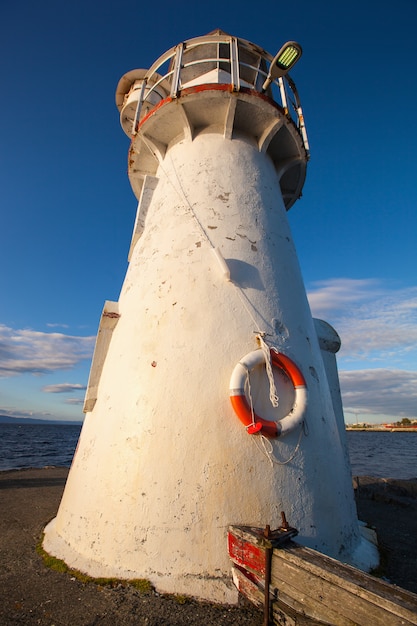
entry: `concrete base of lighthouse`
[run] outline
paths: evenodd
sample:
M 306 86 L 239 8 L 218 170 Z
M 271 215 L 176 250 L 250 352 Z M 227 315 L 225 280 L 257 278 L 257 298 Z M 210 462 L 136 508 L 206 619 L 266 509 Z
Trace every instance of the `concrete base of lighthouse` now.
M 134 246 L 117 309 L 117 321 L 109 332 L 104 358 L 57 517 L 46 527 L 44 549 L 94 577 L 147 578 L 161 591 L 186 594 L 217 602 L 235 602 L 238 595 L 231 578 L 225 535 L 229 524 L 278 527 L 284 510 L 290 524 L 298 528 L 300 543 L 350 563 L 364 554 L 348 464 L 337 421 L 315 327 L 309 309 L 275 169 L 270 159 L 247 137 L 228 140 L 215 133 L 202 133 L 191 140 L 183 139 L 169 149 L 149 187 L 145 186 L 136 223 L 141 235 Z M 258 437 L 248 435 L 231 408 L 228 393 L 229 376 L 238 360 L 256 348 L 255 334 L 264 331 L 268 341 L 290 356 L 303 370 L 310 396 L 304 426 L 282 439 L 272 440 L 270 454 Z M 281 419 L 291 404 L 291 390 L 282 376 L 275 377 L 282 401 L 277 409 L 262 401 L 263 373 L 259 370 L 252 379 L 255 407 L 267 419 Z M 211 249 L 219 248 L 231 272 L 231 282 L 224 280 Z

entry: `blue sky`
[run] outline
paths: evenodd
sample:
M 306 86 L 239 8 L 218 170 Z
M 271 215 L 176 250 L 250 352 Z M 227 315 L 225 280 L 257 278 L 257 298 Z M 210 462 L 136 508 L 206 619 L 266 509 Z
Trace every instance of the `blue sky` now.
M 416 0 L 341 2 L 300 0 L 296 3 L 222 1 L 150 3 L 82 0 L 52 0 L 5 2 L 0 5 L 0 71 L 2 90 L 0 125 L 1 244 L 0 258 L 0 415 L 82 420 L 82 405 L 97 328 L 104 300 L 117 300 L 127 266 L 127 257 L 137 204 L 126 175 L 128 140 L 120 127 L 114 97 L 119 78 L 132 68 L 148 68 L 163 52 L 181 41 L 219 28 L 260 45 L 274 55 L 283 42 L 293 38 L 301 43 L 304 54 L 292 73 L 301 97 L 312 152 L 302 199 L 290 210 L 289 217 L 313 314 L 331 323 L 341 335 L 342 345 L 338 360 L 346 420 L 375 422 L 417 417 L 417 219 L 416 116 L 417 82 L 415 77 L 417 5 Z

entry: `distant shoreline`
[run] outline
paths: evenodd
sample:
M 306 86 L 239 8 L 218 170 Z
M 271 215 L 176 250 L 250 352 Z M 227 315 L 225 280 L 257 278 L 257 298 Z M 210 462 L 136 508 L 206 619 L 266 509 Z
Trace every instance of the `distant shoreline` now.
M 346 426 L 346 431 L 361 432 L 385 432 L 389 433 L 396 432 L 408 432 L 417 433 L 417 428 L 413 427 L 399 427 L 369 426 L 366 427 L 364 426 L 357 427 L 353 426 Z
M 32 418 L 16 418 L 8 416 L 0 415 L 0 425 L 6 425 L 10 424 L 15 425 L 42 425 L 47 426 L 51 425 L 70 426 L 76 426 L 80 427 L 83 425 L 83 421 L 62 420 L 44 420 Z M 344 430 L 351 432 L 386 432 L 390 433 L 395 432 L 412 432 L 417 433 L 417 428 L 410 426 L 398 426 L 372 425 L 362 426 L 350 425 L 346 425 Z
M 83 422 L 82 421 L 62 420 L 46 420 L 31 418 L 17 418 L 1 415 L 0 416 L 0 425 L 6 424 L 31 425 L 67 425 L 82 426 Z

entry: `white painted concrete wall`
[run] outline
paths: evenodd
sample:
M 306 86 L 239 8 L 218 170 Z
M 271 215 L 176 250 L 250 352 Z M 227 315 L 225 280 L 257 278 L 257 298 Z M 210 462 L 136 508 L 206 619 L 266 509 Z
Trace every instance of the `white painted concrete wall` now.
M 57 517 L 46 529 L 45 549 L 91 575 L 149 578 L 160 591 L 190 594 L 219 602 L 236 601 L 226 543 L 226 533 L 229 523 L 279 527 L 283 509 L 290 524 L 299 529 L 299 541 L 334 557 L 349 560 L 361 544 L 349 470 L 334 411 L 325 370 L 273 164 L 248 138 L 224 139 L 220 134 L 202 133 L 192 141 L 183 139 L 169 148 L 157 172 L 158 183 L 148 203 L 142 234 L 135 244 L 119 301 L 119 318 L 108 349 L 93 410 L 88 413 Z M 249 436 L 229 405 L 228 386 L 232 370 L 241 357 L 256 348 L 255 333 L 260 330 L 267 333 L 268 344 L 277 346 L 297 363 L 306 378 L 309 396 L 305 433 L 293 461 L 283 465 L 272 463 L 262 450 L 259 437 Z M 301 433 L 297 432 L 272 442 L 274 456 L 283 463 L 293 453 Z M 259 393 L 255 406 L 265 418 L 279 418 L 292 401 L 284 397 L 278 410 L 261 401 Z M 210 249 L 216 245 L 227 261 L 233 282 L 224 281 Z M 279 388 L 285 397 L 287 389 L 278 379 Z M 252 387 L 258 387 L 255 375 Z

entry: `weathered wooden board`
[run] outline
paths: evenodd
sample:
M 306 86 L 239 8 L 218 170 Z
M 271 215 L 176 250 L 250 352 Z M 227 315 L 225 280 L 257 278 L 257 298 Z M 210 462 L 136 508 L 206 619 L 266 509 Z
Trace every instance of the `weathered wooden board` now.
M 240 566 L 264 579 L 265 577 L 265 547 L 260 536 L 255 544 L 253 533 L 247 533 L 239 527 L 241 532 L 228 532 L 228 549 L 229 555 L 233 562 Z
M 417 625 L 417 596 L 380 580 L 310 549 L 293 544 L 280 550 L 273 550 L 271 585 L 295 600 L 294 608 L 305 606 L 308 614 L 325 621 L 329 611 L 336 612 L 339 620 L 329 622 L 337 626 L 344 626 L 352 623 L 365 626 L 412 625 Z
M 275 531 L 270 531 L 269 535 L 265 536 L 263 529 L 254 527 L 240 526 L 231 526 L 228 535 L 228 549 L 230 558 L 238 565 L 241 565 L 261 578 L 265 578 L 265 549 L 276 547 L 287 542 L 292 537 L 298 533 L 294 528 L 282 529 Z
M 417 595 L 390 584 L 320 553 L 290 541 L 283 547 L 273 550 L 271 573 L 270 596 L 275 624 L 330 624 L 334 626 L 402 626 L 417 625 Z M 235 584 L 254 603 L 262 607 L 264 599 L 265 547 L 269 547 L 267 540 L 260 535 L 259 530 L 243 527 L 230 527 L 230 533 L 235 538 L 228 543 L 233 547 L 230 555 L 232 560 L 238 567 L 233 570 Z M 251 538 L 255 549 L 250 549 L 247 545 Z M 248 563 L 244 563 L 246 555 L 250 556 Z
M 318 624 L 322 625 L 324 624 L 295 611 L 291 606 L 286 603 L 285 595 L 281 596 L 277 591 L 271 589 L 271 619 L 273 619 L 273 623 L 282 626 L 315 626 Z M 256 606 L 261 609 L 264 608 L 264 588 L 257 585 L 252 579 L 247 577 L 247 573 L 233 565 L 232 570 L 233 579 L 236 586 L 239 591 Z M 328 622 L 325 626 L 331 626 Z

